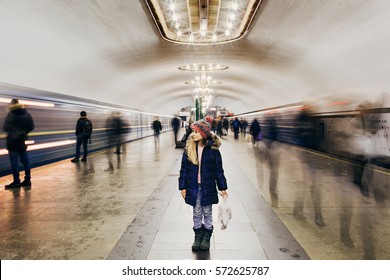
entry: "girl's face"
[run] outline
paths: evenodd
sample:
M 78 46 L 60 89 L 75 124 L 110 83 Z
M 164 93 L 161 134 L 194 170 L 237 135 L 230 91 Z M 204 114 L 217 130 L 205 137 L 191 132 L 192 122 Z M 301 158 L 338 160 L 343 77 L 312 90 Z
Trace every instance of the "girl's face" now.
M 202 135 L 198 132 L 197 131 L 193 131 L 191 135 L 192 139 L 196 142 L 197 142 L 203 139 Z

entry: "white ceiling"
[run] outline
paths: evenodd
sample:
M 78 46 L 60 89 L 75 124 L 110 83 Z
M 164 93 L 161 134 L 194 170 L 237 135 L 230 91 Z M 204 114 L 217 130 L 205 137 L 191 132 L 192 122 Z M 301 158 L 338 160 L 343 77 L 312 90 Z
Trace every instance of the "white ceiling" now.
M 390 0 L 264 0 L 247 35 L 237 42 L 214 46 L 197 46 L 173 44 L 162 40 L 143 0 L 1 0 L 0 5 L 0 82 L 19 85 L 128 106 L 149 112 L 171 114 L 183 107 L 193 105 L 190 86 L 184 83 L 194 78 L 195 73 L 177 70 L 179 66 L 189 63 L 219 63 L 228 65 L 229 69 L 212 75 L 223 84 L 217 86 L 218 93 L 213 103 L 238 113 L 301 101 L 305 99 L 329 95 L 338 96 L 352 94 L 359 98 L 389 91 L 390 85 Z

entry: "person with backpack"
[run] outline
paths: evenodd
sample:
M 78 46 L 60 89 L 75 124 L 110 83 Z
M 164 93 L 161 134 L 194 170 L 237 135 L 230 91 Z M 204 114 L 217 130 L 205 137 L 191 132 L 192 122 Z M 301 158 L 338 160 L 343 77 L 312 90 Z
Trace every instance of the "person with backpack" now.
M 3 130 L 7 132 L 6 145 L 8 152 L 13 175 L 13 182 L 5 186 L 5 189 L 24 187 L 31 188 L 31 169 L 27 149 L 25 142 L 28 138 L 28 133 L 34 129 L 34 123 L 32 117 L 25 108 L 24 105 L 20 104 L 18 99 L 12 99 L 8 107 L 9 111 L 5 120 Z M 20 181 L 19 168 L 19 160 L 21 161 L 24 167 L 25 176 L 23 182 Z
M 80 156 L 81 152 L 80 153 L 81 144 L 83 144 L 83 159 L 82 157 L 81 161 L 85 162 L 87 161 L 88 151 L 88 139 L 91 144 L 91 138 L 93 127 L 92 122 L 87 118 L 87 114 L 84 110 L 80 112 L 80 117 L 77 122 L 75 134 L 77 138 L 76 147 L 76 153 L 75 158 L 74 158 L 70 161 L 77 164 L 80 160 Z

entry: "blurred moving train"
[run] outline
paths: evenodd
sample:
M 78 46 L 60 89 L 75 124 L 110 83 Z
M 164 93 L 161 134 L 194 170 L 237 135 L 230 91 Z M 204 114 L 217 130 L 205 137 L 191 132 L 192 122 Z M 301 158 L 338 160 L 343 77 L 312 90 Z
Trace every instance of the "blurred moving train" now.
M 368 160 L 375 164 L 390 169 L 390 97 L 388 93 L 382 93 L 374 98 L 380 101 L 357 101 L 349 96 L 333 98 L 324 98 L 314 102 L 291 104 L 264 110 L 254 111 L 236 115 L 235 117 L 246 119 L 249 124 L 256 118 L 261 126 L 263 136 L 267 139 L 270 134 L 270 119 L 275 119 L 277 131 L 276 140 L 291 144 L 305 147 L 353 161 Z M 309 120 L 312 131 L 311 136 L 315 142 L 308 145 L 300 140 L 305 136 Z
M 170 123 L 173 116 L 151 114 L 127 107 L 109 104 L 81 98 L 28 88 L 5 84 L 0 84 L 0 121 L 2 127 L 8 111 L 7 107 L 11 99 L 15 98 L 19 99 L 20 103 L 26 105 L 27 110 L 32 116 L 34 120 L 35 128 L 29 135 L 29 143 L 28 148 L 31 165 L 34 167 L 64 159 L 73 157 L 75 153 L 75 145 L 76 141 L 75 132 L 76 123 L 79 117 L 81 111 L 87 111 L 87 117 L 93 122 L 93 131 L 91 144 L 89 146 L 89 151 L 91 152 L 107 148 L 109 147 L 106 130 L 106 121 L 112 112 L 119 112 L 125 123 L 128 124 L 127 129 L 128 133 L 123 136 L 123 143 L 132 141 L 153 135 L 153 131 L 151 124 L 156 116 L 160 118 L 164 132 L 171 129 Z M 4 131 L 0 134 L 0 177 L 11 173 L 10 165 L 6 148 L 6 135 Z

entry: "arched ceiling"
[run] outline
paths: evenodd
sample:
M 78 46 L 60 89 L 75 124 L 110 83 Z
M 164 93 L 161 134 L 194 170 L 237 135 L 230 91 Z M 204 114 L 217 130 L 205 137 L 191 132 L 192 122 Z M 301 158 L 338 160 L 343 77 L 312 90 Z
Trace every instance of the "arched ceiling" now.
M 226 44 L 203 46 L 173 44 L 161 38 L 144 0 L 17 0 L 2 0 L 0 4 L 0 82 L 29 87 L 123 105 L 154 113 L 171 114 L 177 112 L 180 108 L 194 105 L 190 91 L 192 87 L 184 83 L 194 78 L 194 73 L 178 70 L 179 66 L 189 63 L 219 63 L 228 65 L 229 69 L 213 73 L 214 77 L 223 83 L 215 87 L 218 92 L 213 103 L 239 113 L 301 101 L 310 98 L 333 95 L 353 94 L 360 98 L 388 90 L 390 86 L 390 0 L 263 0 L 247 34 L 241 40 Z

